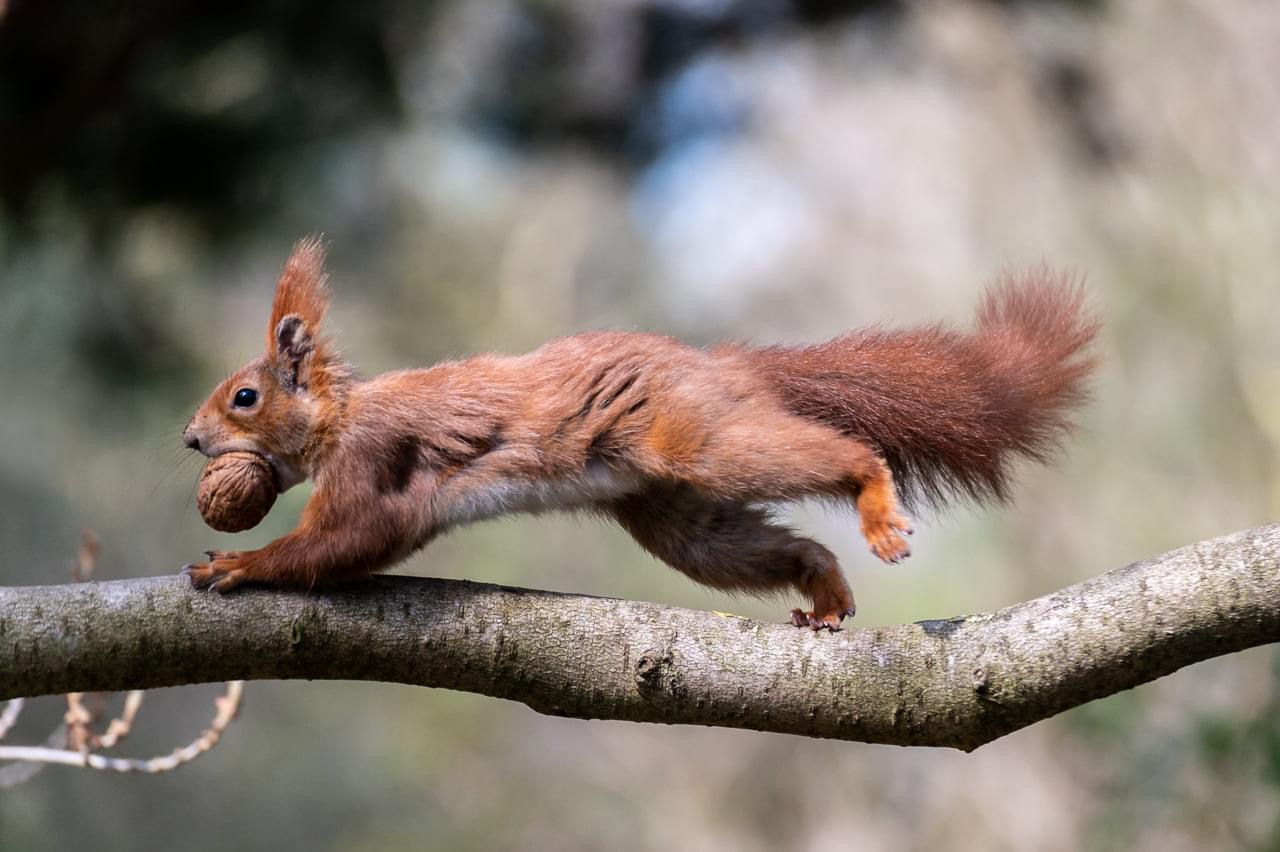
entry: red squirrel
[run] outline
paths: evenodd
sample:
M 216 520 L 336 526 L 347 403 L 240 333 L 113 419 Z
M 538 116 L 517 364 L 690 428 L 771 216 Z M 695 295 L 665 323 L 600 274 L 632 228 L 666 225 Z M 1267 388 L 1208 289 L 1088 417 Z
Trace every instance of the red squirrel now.
M 854 598 L 832 551 L 770 519 L 767 504 L 815 496 L 853 503 L 872 554 L 889 563 L 908 557 L 912 526 L 900 505 L 965 498 L 1002 501 L 1008 494 L 1012 462 L 1019 456 L 1044 462 L 1067 432 L 1094 363 L 1087 350 L 1099 327 L 1083 309 L 1080 288 L 1044 269 L 1005 282 L 986 293 L 971 334 L 941 327 L 857 330 L 825 343 L 798 347 L 724 344 L 703 350 L 648 332 L 592 332 L 558 339 L 519 357 L 492 354 L 359 379 L 322 332 L 328 301 L 323 245 L 314 237 L 297 243 L 277 284 L 263 353 L 217 386 L 184 429 L 184 442 L 210 458 L 232 450 L 257 452 L 269 462 L 281 491 L 311 477 L 315 486 L 295 530 L 256 551 L 208 551 L 209 561 L 183 566 L 193 585 L 225 592 L 245 582 L 306 589 L 357 579 L 392 566 L 449 529 L 508 512 L 581 509 L 614 519 L 650 553 L 701 583 L 718 589 L 764 593 L 793 587 L 813 603 L 791 613 L 794 625 L 835 630 L 854 612 Z

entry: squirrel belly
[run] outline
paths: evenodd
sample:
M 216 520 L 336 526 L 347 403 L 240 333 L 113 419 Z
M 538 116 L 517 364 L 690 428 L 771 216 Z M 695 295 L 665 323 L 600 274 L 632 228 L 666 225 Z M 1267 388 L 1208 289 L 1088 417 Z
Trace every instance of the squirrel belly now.
M 609 503 L 642 490 L 645 482 L 640 476 L 615 470 L 597 457 L 587 461 L 582 471 L 577 476 L 546 480 L 517 476 L 504 477 L 483 488 L 465 490 L 457 500 L 444 502 L 445 508 L 436 520 L 438 531 L 512 513 L 540 514 L 544 512 L 582 509 Z
M 899 496 L 939 503 L 955 498 L 1005 499 L 1016 456 L 1046 462 L 1067 431 L 1093 365 L 1086 351 L 1098 328 L 1083 312 L 1078 288 L 1044 271 L 993 289 L 980 307 L 976 329 L 966 334 L 936 326 L 908 330 L 863 329 L 817 346 L 754 348 L 729 344 L 705 351 L 653 333 L 595 332 L 559 339 L 523 356 L 487 355 L 357 380 L 322 332 L 328 301 L 321 245 L 310 239 L 297 245 L 277 285 L 264 353 L 218 386 L 186 427 L 187 445 L 213 456 L 232 448 L 256 453 L 288 473 L 311 476 L 315 485 L 296 530 L 256 551 L 212 552 L 209 561 L 184 568 L 196 585 L 226 591 L 243 582 L 306 587 L 351 581 L 388 567 L 452 527 L 506 513 L 580 509 L 613 519 L 654 555 L 697 581 L 717 588 L 763 593 L 792 588 L 810 598 L 813 608 L 792 612 L 796 625 L 837 629 L 855 602 L 830 550 L 774 522 L 761 504 L 819 497 L 850 503 L 873 554 L 891 563 L 907 556 L 911 525 L 899 507 Z

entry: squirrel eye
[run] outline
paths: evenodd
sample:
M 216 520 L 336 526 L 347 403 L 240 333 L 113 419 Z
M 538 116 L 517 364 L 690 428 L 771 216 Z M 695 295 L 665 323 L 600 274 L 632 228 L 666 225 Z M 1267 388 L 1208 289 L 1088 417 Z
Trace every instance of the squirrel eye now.
M 239 408 L 247 408 L 253 406 L 256 402 L 258 398 L 258 392 L 251 388 L 242 388 L 237 390 L 233 398 L 233 406 Z

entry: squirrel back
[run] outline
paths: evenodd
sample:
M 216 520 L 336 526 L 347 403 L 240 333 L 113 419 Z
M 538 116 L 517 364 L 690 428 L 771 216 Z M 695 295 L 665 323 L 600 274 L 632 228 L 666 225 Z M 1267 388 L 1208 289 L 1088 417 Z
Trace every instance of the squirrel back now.
M 1082 289 L 1062 274 L 1041 270 L 1001 282 L 987 292 L 977 312 L 975 329 L 967 334 L 938 325 L 901 330 L 878 327 L 857 330 L 820 345 L 752 349 L 753 358 L 791 410 L 873 444 L 888 464 L 904 502 L 940 505 L 955 497 L 1000 502 L 1008 498 L 1012 462 L 1017 457 L 1046 462 L 1072 427 L 1071 412 L 1088 398 L 1086 382 L 1097 361 L 1086 353 L 1100 326 L 1085 308 Z

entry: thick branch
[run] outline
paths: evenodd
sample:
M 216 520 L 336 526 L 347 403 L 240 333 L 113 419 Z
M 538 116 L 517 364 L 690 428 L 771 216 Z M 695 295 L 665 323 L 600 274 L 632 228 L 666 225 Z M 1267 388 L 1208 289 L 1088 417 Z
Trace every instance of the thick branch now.
M 523 702 L 539 712 L 576 717 L 727 726 L 871 742 L 970 749 L 1068 708 L 1160 677 L 1193 662 L 1280 639 L 1280 525 L 1270 525 L 1186 547 L 994 613 L 882 628 L 820 633 L 743 618 L 628 601 L 583 597 L 435 579 L 382 577 L 355 590 L 325 594 L 246 589 L 224 596 L 192 591 L 179 576 L 45 587 L 0 588 L 0 698 L 76 691 L 115 690 L 254 678 L 364 679 L 459 689 Z

